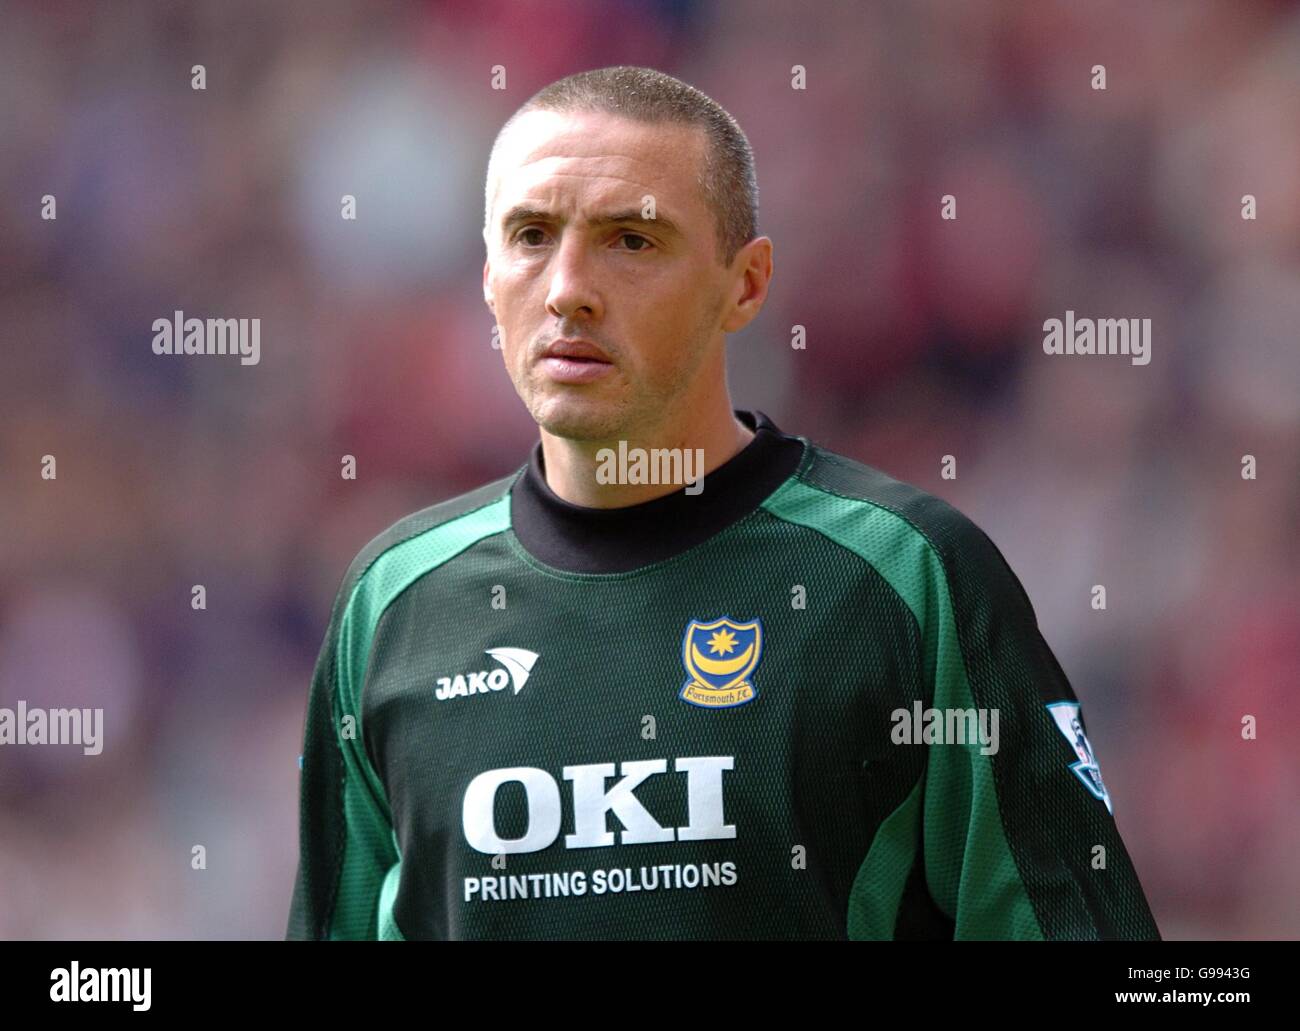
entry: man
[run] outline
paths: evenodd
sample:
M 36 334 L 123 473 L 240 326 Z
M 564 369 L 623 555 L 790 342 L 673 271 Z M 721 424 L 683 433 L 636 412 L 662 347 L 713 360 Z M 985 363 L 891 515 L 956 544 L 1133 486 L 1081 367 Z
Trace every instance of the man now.
M 780 430 L 762 413 L 732 410 L 725 377 L 725 334 L 744 328 L 761 309 L 772 273 L 772 241 L 756 235 L 756 190 L 750 146 L 733 119 L 696 89 L 649 69 L 610 68 L 569 77 L 536 94 L 504 127 L 491 153 L 486 190 L 484 296 L 496 318 L 506 369 L 541 433 L 527 465 L 508 477 L 403 519 L 361 551 L 340 589 L 310 692 L 302 764 L 301 854 L 288 938 L 1159 938 L 1100 782 L 1075 753 L 1076 696 L 1041 636 L 1023 589 L 987 536 L 943 501 Z

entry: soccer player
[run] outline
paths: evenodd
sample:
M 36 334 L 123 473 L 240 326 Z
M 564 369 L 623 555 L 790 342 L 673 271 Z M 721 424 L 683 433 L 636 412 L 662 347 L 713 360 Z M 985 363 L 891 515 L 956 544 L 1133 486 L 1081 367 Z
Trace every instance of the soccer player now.
M 302 761 L 300 853 L 288 938 L 877 939 L 1159 939 L 1067 680 L 1039 632 L 1027 595 L 988 536 L 945 502 L 779 428 L 760 411 L 733 410 L 725 378 L 725 338 L 758 315 L 772 274 L 772 240 L 756 235 L 756 185 L 750 144 L 731 116 L 699 91 L 658 71 L 621 67 L 569 76 L 534 95 L 502 128 L 487 164 L 484 287 L 512 384 L 540 430 L 529 460 L 512 475 L 402 519 L 360 551 L 340 588 L 309 692 Z

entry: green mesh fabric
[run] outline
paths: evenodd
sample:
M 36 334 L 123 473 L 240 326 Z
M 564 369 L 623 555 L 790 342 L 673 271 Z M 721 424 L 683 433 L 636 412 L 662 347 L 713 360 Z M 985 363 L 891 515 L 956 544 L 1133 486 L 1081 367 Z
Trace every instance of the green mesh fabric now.
M 304 738 L 301 853 L 288 934 L 290 938 L 803 939 L 866 938 L 1158 938 L 1113 818 L 1068 769 L 1074 753 L 1044 707 L 1075 696 L 1039 634 L 1025 593 L 989 539 L 950 505 L 811 445 L 800 468 L 759 508 L 709 540 L 669 560 L 621 574 L 573 574 L 545 567 L 522 549 L 509 526 L 509 478 L 400 522 L 361 553 L 343 584 L 312 686 Z M 545 848 L 494 856 L 470 846 L 466 790 L 478 775 L 506 768 L 554 783 L 559 832 Z M 763 624 L 754 700 L 732 708 L 704 709 L 681 701 L 683 635 L 690 622 L 722 618 Z M 617 784 L 627 764 L 654 760 L 664 767 L 635 786 L 635 799 L 667 838 L 636 842 L 614 811 L 604 815 L 609 844 L 566 847 L 575 830 L 576 768 L 607 764 L 606 789 Z M 975 745 L 900 745 L 892 742 L 893 712 L 924 705 L 999 707 L 1001 751 L 984 757 Z M 719 803 L 735 837 L 692 840 L 688 761 L 694 757 L 727 757 Z M 525 648 L 539 655 L 524 687 L 438 700 L 438 680 L 495 668 L 487 649 Z M 521 839 L 547 817 L 518 779 L 497 788 L 488 818 L 501 840 Z M 583 874 L 588 892 L 550 897 L 466 898 L 466 887 L 487 880 L 522 893 Z M 726 869 L 733 882 L 678 886 L 683 872 Z M 641 890 L 590 891 L 598 874 L 621 877 Z M 1105 871 L 1089 866 L 1098 843 L 1108 852 Z M 339 730 L 348 715 L 358 717 L 353 738 Z

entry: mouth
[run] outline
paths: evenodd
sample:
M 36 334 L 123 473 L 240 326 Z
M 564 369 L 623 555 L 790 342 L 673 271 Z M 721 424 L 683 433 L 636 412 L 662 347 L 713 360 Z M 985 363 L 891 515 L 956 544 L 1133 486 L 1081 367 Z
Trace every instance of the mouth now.
M 610 359 L 606 353 L 591 341 L 579 338 L 562 338 L 554 341 L 549 345 L 544 353 L 544 357 L 549 358 L 554 357 L 578 360 L 589 360 L 609 363 Z
M 558 356 L 544 356 L 540 364 L 548 378 L 558 383 L 587 383 L 612 374 L 614 367 L 612 363 L 595 359 Z
M 590 341 L 574 339 L 566 339 L 553 342 L 542 355 L 539 363 L 551 380 L 563 383 L 586 383 L 603 377 L 613 372 L 614 366 L 605 353 Z

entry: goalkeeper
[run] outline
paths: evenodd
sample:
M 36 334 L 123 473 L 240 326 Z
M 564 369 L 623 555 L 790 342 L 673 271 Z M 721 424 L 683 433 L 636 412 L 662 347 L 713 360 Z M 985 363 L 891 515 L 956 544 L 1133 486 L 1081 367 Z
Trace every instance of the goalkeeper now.
M 772 276 L 772 240 L 757 235 L 754 161 L 744 133 L 719 105 L 679 80 L 645 69 L 619 67 L 572 75 L 533 96 L 501 129 L 487 168 L 483 288 L 514 388 L 540 430 L 529 459 L 509 476 L 400 520 L 357 555 L 338 593 L 309 694 L 302 757 L 300 856 L 287 933 L 293 939 L 906 939 L 1159 939 L 1159 934 L 1123 842 L 1075 694 L 1040 633 L 1026 593 L 989 537 L 945 502 L 779 428 L 764 413 L 732 408 L 725 375 L 725 339 L 759 314 Z

